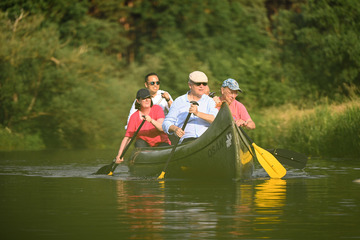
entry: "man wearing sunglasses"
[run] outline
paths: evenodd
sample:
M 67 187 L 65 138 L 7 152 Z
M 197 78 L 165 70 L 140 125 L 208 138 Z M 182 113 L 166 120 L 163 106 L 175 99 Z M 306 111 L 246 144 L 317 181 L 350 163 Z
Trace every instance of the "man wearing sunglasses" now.
M 165 91 L 159 89 L 160 87 L 160 81 L 158 75 L 155 73 L 150 73 L 145 76 L 145 87 L 149 90 L 153 104 L 155 105 L 159 105 L 163 110 L 165 115 L 168 113 L 173 100 L 169 93 Z M 136 100 L 135 100 L 131 108 L 128 116 L 127 123 L 128 124 L 131 115 L 136 111 L 135 106 L 135 104 Z M 126 124 L 125 129 L 127 129 L 127 125 Z
M 214 120 L 219 110 L 215 108 L 215 101 L 206 94 L 208 81 L 207 75 L 200 71 L 195 71 L 189 74 L 188 85 L 190 90 L 185 94 L 175 99 L 171 107 L 169 112 L 166 116 L 162 126 L 164 131 L 169 134 L 174 134 L 180 138 L 180 143 L 196 139 L 202 135 Z M 181 129 L 189 112 L 192 113 L 184 131 Z M 196 101 L 199 105 L 199 106 L 189 103 L 192 101 Z

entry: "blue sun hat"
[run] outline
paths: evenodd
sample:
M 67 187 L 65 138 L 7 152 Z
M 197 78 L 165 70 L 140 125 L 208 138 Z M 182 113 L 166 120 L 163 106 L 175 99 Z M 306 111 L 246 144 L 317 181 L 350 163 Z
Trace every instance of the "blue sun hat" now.
M 231 78 L 226 79 L 223 83 L 222 86 L 223 87 L 227 87 L 232 90 L 236 90 L 240 92 L 244 92 L 239 88 L 239 85 L 237 81 Z

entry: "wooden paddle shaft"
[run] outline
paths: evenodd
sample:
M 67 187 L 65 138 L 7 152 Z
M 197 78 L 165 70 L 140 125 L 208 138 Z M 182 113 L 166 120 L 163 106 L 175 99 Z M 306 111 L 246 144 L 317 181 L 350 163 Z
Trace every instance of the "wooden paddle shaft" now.
M 173 155 L 178 144 L 179 144 L 180 138 L 178 137 L 174 146 L 172 149 L 172 150 L 168 158 L 164 167 L 164 169 L 158 178 L 159 179 L 163 179 L 165 174 L 165 170 L 167 169 L 168 164 L 170 161 Z M 183 132 L 184 131 L 187 124 L 191 115 L 191 113 L 188 113 L 188 114 L 186 118 L 182 127 Z M 190 103 L 194 105 L 200 106 L 199 105 L 196 101 L 195 101 L 191 101 Z
M 144 120 L 143 120 L 138 128 L 132 137 L 129 143 L 127 144 L 120 157 L 120 159 L 123 158 L 128 149 L 134 140 L 135 140 L 138 133 L 144 124 L 146 120 L 145 119 L 145 118 L 144 119 Z M 107 175 L 112 175 L 116 168 L 119 164 L 117 163 L 115 163 L 112 168 L 109 174 Z M 142 117 L 146 117 L 144 115 Z

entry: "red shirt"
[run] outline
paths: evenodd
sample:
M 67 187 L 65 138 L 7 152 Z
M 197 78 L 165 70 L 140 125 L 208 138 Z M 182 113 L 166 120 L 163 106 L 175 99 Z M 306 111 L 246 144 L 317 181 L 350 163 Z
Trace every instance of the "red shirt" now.
M 142 127 L 138 133 L 136 137 L 136 139 L 141 139 L 145 141 L 152 147 L 156 146 L 157 145 L 162 142 L 166 142 L 170 145 L 171 144 L 167 134 L 156 129 L 154 125 L 152 123 L 145 121 L 144 125 Z M 136 111 L 136 112 L 131 115 L 129 121 L 127 129 L 125 136 L 131 138 L 134 134 L 140 125 L 143 120 L 144 119 L 141 119 L 139 114 L 139 110 Z M 152 119 L 157 120 L 165 117 L 163 109 L 159 106 L 154 104 L 151 108 L 149 115 Z

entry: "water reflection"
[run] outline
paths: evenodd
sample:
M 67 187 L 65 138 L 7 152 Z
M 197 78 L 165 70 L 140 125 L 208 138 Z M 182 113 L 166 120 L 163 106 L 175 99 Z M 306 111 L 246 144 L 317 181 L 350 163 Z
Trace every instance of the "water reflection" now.
M 360 213 L 360 161 L 321 160 L 309 161 L 306 170 L 289 170 L 285 180 L 265 179 L 267 175 L 262 169 L 255 170 L 254 179 L 244 182 L 220 182 L 218 178 L 208 182 L 173 180 L 162 182 L 132 178 L 120 165 L 117 170 L 119 175 L 111 177 L 90 175 L 106 164 L 113 151 L 109 153 L 85 155 L 68 153 L 53 157 L 48 153 L 38 153 L 33 156 L 29 153 L 0 153 L 0 179 L 1 211 L 0 230 L 5 239 L 101 239 L 105 238 L 138 239 L 257 239 L 265 238 L 278 239 L 359 239 L 360 234 L 358 226 Z
M 286 180 L 280 179 L 268 179 L 270 180 L 266 180 L 264 183 L 258 184 L 255 188 L 256 192 L 255 197 L 255 204 L 256 206 L 260 211 L 271 212 L 284 206 L 285 205 L 286 195 Z
M 235 209 L 234 215 L 239 217 L 234 219 L 232 235 L 236 236 L 253 235 L 254 233 L 258 233 L 260 238 L 265 238 L 270 237 L 265 233 L 274 230 L 277 224 L 281 223 L 281 216 L 283 215 L 284 207 L 286 203 L 286 180 L 278 179 L 270 179 L 255 185 L 251 184 L 239 184 L 237 190 Z
M 164 229 L 178 231 L 189 231 L 190 226 L 192 234 L 199 234 L 202 238 L 213 237 L 220 231 L 222 236 L 228 236 L 232 238 L 254 234 L 254 230 L 264 237 L 268 237 L 267 232 L 272 231 L 282 220 L 286 198 L 286 180 L 276 179 L 269 179 L 258 184 L 250 183 L 230 183 L 214 185 L 184 182 L 155 182 L 151 183 L 120 181 L 116 182 L 117 207 L 120 222 L 125 219 L 131 233 L 131 239 L 141 239 L 164 238 Z
M 163 219 L 164 221 L 164 192 L 160 189 L 163 189 L 163 184 L 159 183 L 159 190 L 154 193 L 153 189 L 149 188 L 147 184 L 145 185 L 137 184 L 118 180 L 120 181 L 116 181 L 117 205 L 119 212 L 119 219 L 121 222 L 125 219 L 131 233 L 129 239 L 154 239 L 152 238 L 162 239 L 161 235 L 158 234 L 164 226 Z
M 269 179 L 263 183 L 259 184 L 255 187 L 256 192 L 254 202 L 255 205 L 254 210 L 256 213 L 256 218 L 254 219 L 254 223 L 256 231 L 262 232 L 264 234 L 269 231 L 273 231 L 276 224 L 280 224 L 284 211 L 283 207 L 285 206 L 286 198 L 286 180 L 278 179 Z
M 252 234 L 251 233 L 252 218 L 253 214 L 252 212 L 254 189 L 252 184 L 240 184 L 236 187 L 237 191 L 234 207 L 234 216 L 236 216 L 233 221 L 229 230 L 230 235 L 235 237 L 239 237 Z

